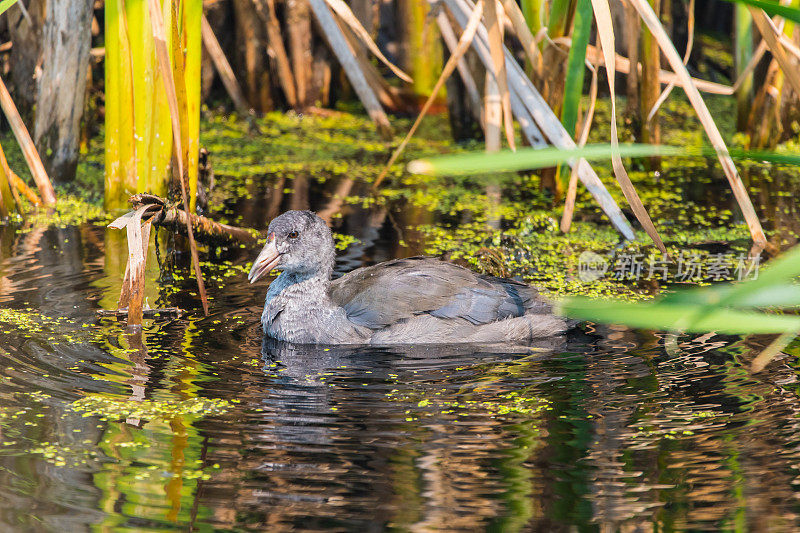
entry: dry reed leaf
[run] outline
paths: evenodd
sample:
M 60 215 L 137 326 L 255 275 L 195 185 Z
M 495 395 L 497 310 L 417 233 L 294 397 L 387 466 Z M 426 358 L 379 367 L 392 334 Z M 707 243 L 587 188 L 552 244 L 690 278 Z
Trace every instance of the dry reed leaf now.
M 534 71 L 535 77 L 541 77 L 542 60 L 537 43 L 519 6 L 515 0 L 501 0 L 506 14 L 511 22 L 512 27 L 517 37 L 520 41 Z
M 35 182 L 39 190 L 43 204 L 48 207 L 55 205 L 56 201 L 55 193 L 48 175 L 27 129 L 9 93 L 4 81 L 0 77 L 0 104 L 15 137 L 22 151 Z
M 524 133 L 534 147 L 545 146 L 548 140 L 555 146 L 566 149 L 574 148 L 576 144 L 542 96 L 538 92 L 509 50 L 505 49 L 511 95 L 512 109 Z M 625 216 L 591 166 L 585 159 L 581 158 L 576 161 L 570 161 L 569 165 L 578 167 L 579 178 L 615 227 L 626 239 L 633 240 L 635 235 Z M 470 0 L 443 0 L 458 25 L 464 28 L 474 5 Z M 486 28 L 480 24 L 472 45 L 485 67 L 489 69 L 491 65 Z
M 766 17 L 766 21 L 773 31 L 779 38 L 785 49 L 800 59 L 800 47 L 797 46 L 788 35 L 784 33 L 785 19 L 779 16 L 772 18 Z
M 37 206 L 42 205 L 41 200 L 34 190 L 32 190 L 12 169 L 9 175 L 9 181 L 13 188 L 14 188 L 23 194 L 32 205 Z
M 591 0 L 594 12 L 598 35 L 601 44 L 608 80 L 611 104 L 611 143 L 613 152 L 612 159 L 612 166 L 618 182 L 635 215 L 657 247 L 662 253 L 666 253 L 666 248 L 627 173 L 620 157 L 616 150 L 618 146 L 618 134 L 616 122 L 615 87 L 615 41 L 610 8 L 607 0 Z
M 485 123 L 480 94 L 475 81 L 463 56 L 457 61 L 457 69 L 464 85 L 470 102 L 471 107 L 477 114 L 476 118 L 480 124 L 481 128 L 485 130 Z M 458 47 L 458 39 L 449 20 L 447 15 L 444 10 L 439 10 L 436 20 L 443 40 L 451 56 Z
M 753 71 L 763 57 L 767 50 L 766 42 L 762 40 L 757 47 L 750 60 L 733 84 L 731 88 L 731 94 L 737 91 L 739 87 L 744 81 Z M 698 87 L 701 91 L 700 87 Z
M 784 48 L 797 58 L 800 59 L 800 48 L 785 34 L 781 30 L 777 30 L 777 32 L 780 36 L 780 41 Z
M 21 214 L 21 207 L 19 199 L 19 193 L 22 193 L 33 206 L 38 206 L 42 204 L 41 200 L 37 194 L 10 168 L 4 152 L 0 145 L 0 164 L 7 177 L 14 198 L 17 203 Z
M 380 50 L 367 31 L 355 16 L 348 5 L 341 0 L 325 0 L 337 15 L 352 29 L 354 33 L 380 61 L 386 65 L 397 77 L 408 83 L 413 83 L 413 79 L 402 70 L 391 62 Z
M 127 235 L 128 255 L 125 276 L 118 304 L 118 308 L 128 307 L 127 321 L 129 326 L 139 326 L 142 322 L 142 312 L 145 288 L 144 275 L 146 264 L 146 252 L 149 241 L 150 229 L 151 225 L 149 221 L 142 223 L 142 217 L 150 206 L 142 206 L 135 211 L 128 213 L 124 223 Z
M 248 116 L 250 109 L 243 92 L 234 74 L 233 70 L 224 53 L 212 29 L 204 14 L 201 21 L 202 41 L 227 92 L 238 111 L 244 116 Z
M 645 0 L 629 0 L 630 4 L 635 8 L 651 33 L 655 38 L 676 75 L 681 79 L 682 85 L 704 128 L 717 154 L 735 197 L 742 211 L 753 241 L 760 246 L 766 246 L 767 241 L 757 215 L 754 209 L 746 189 L 730 156 L 726 145 L 706 105 L 674 46 L 649 3 Z
M 777 336 L 751 363 L 751 372 L 756 373 L 762 371 L 772 359 L 776 357 L 797 336 L 798 332 L 791 332 L 789 333 L 783 333 Z
M 780 66 L 786 78 L 789 82 L 796 93 L 800 94 L 800 71 L 790 60 L 786 54 L 786 51 L 780 41 L 779 36 L 780 33 L 763 10 L 748 6 L 748 9 L 751 14 L 753 21 L 757 27 L 773 56 Z
M 730 86 L 696 78 L 691 78 L 698 90 L 712 94 L 729 95 L 734 94 L 734 88 Z M 620 54 L 615 54 L 615 68 L 617 72 L 624 74 L 629 74 L 631 70 L 630 59 Z M 683 86 L 680 78 L 672 72 L 661 69 L 659 73 L 659 82 L 666 85 L 673 82 L 678 86 Z M 587 48 L 587 57 L 602 56 L 602 52 L 596 47 L 590 44 Z M 636 63 L 640 74 L 641 74 L 641 64 Z
M 379 132 L 384 139 L 390 140 L 392 136 L 392 127 L 375 93 L 369 84 L 341 29 L 335 19 L 325 0 L 308 0 L 309 4 L 321 31 L 355 91 L 370 117 L 376 125 Z

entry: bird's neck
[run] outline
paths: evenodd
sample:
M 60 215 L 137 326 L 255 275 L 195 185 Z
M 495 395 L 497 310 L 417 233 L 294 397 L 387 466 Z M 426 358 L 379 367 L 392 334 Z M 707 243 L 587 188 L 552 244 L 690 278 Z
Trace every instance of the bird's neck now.
M 302 299 L 307 302 L 320 302 L 327 299 L 327 294 L 331 281 L 332 267 L 315 270 L 314 272 L 296 271 L 285 271 L 276 279 L 272 283 L 268 291 L 268 299 L 269 301 L 271 292 L 274 297 L 282 293 L 286 296 L 302 296 Z
M 324 285 L 326 289 L 330 284 L 331 277 L 333 273 L 333 260 L 331 260 L 329 264 L 327 261 L 324 265 L 318 267 L 313 270 L 295 270 L 286 272 L 293 283 L 303 283 L 308 282 L 315 285 Z
M 335 253 L 331 252 L 329 261 L 324 261 L 314 269 L 304 270 L 293 269 L 284 271 L 269 286 L 266 300 L 267 304 L 282 308 L 290 301 L 294 300 L 305 305 L 320 305 L 324 307 L 329 304 L 328 291 L 330 287 L 335 259 Z
M 330 285 L 331 282 L 332 268 L 326 268 L 312 272 L 297 272 L 287 273 L 288 277 L 287 281 L 291 281 L 294 284 L 299 284 L 316 287 L 320 287 L 326 291 Z
M 295 283 L 303 283 L 308 282 L 315 285 L 323 285 L 327 289 L 330 283 L 334 268 L 336 256 L 332 246 L 330 250 L 325 249 L 320 252 L 320 260 L 310 264 L 293 265 L 290 269 L 284 271 L 283 275 L 288 276 L 285 281 Z

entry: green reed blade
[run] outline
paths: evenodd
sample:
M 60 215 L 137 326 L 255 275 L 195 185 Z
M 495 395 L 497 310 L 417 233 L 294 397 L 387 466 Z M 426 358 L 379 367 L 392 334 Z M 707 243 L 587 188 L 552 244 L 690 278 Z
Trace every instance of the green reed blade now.
M 515 152 L 505 151 L 489 154 L 478 152 L 437 157 L 412 161 L 408 166 L 409 172 L 420 174 L 447 175 L 466 175 L 505 171 L 515 171 L 550 167 L 569 162 L 574 159 L 584 158 L 588 160 L 604 160 L 612 158 L 612 146 L 608 144 L 596 144 L 568 150 L 553 147 L 540 149 L 530 148 L 521 148 Z M 619 152 L 622 157 L 646 157 L 658 155 L 666 156 L 671 155 L 675 156 L 685 154 L 684 148 L 661 145 L 628 144 L 619 146 Z
M 593 14 L 590 0 L 578 0 L 577 2 L 571 46 L 569 52 L 561 116 L 562 123 L 570 135 L 574 137 L 579 107 L 583 89 L 586 53 L 592 28 Z
M 794 22 L 800 23 L 800 9 L 793 7 L 785 6 L 773 1 L 767 0 L 725 0 L 729 2 L 744 4 L 759 8 L 771 16 L 777 15 Z
M 588 320 L 605 323 L 620 324 L 635 328 L 670 331 L 701 332 L 714 331 L 721 334 L 764 334 L 800 331 L 800 316 L 781 315 L 728 309 L 715 309 L 696 317 L 697 306 L 685 304 L 673 304 L 664 302 L 648 303 L 640 303 L 613 301 L 597 301 L 582 297 L 569 297 L 557 303 L 557 312 L 565 316 L 581 320 Z

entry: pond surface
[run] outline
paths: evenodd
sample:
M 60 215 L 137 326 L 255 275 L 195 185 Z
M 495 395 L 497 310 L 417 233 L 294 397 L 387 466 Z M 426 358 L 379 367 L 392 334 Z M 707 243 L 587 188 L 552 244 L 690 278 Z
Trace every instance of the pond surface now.
M 587 325 L 565 337 L 522 348 L 313 349 L 263 342 L 258 321 L 266 285 L 249 286 L 243 273 L 253 251 L 229 252 L 225 269 L 207 266 L 213 314 L 199 319 L 191 279 L 158 272 L 153 246 L 148 274 L 151 301 L 175 303 L 192 311 L 186 318 L 147 323 L 141 335 L 128 333 L 120 322 L 96 317 L 97 308 L 114 308 L 124 261 L 123 241 L 111 230 L 85 225 L 2 232 L 0 336 L 0 531 L 302 530 L 588 530 L 715 529 L 795 531 L 799 525 L 800 424 L 794 359 L 782 359 L 755 376 L 748 372 L 748 361 L 764 342 L 700 335 L 678 337 Z M 339 271 L 401 253 L 388 220 L 374 224 L 356 210 L 342 225 L 362 241 L 343 255 Z
M 675 336 L 585 324 L 565 336 L 524 347 L 434 347 L 334 349 L 299 347 L 262 340 L 259 320 L 267 283 L 247 284 L 246 272 L 257 249 L 207 250 L 203 267 L 211 301 L 211 316 L 202 318 L 185 254 L 175 254 L 171 236 L 161 229 L 149 249 L 146 295 L 151 307 L 179 306 L 188 312 L 181 318 L 146 322 L 143 332 L 128 332 L 122 322 L 97 316 L 98 309 L 115 309 L 127 254 L 124 235 L 101 224 L 0 227 L 0 531 L 357 531 L 558 531 L 743 530 L 796 531 L 800 526 L 800 421 L 796 358 L 784 356 L 756 375 L 750 372 L 750 362 L 771 339 L 695 335 Z M 342 236 L 337 272 L 427 250 L 419 225 L 433 223 L 435 215 L 421 208 L 390 209 L 357 204 L 334 223 Z M 245 180 L 218 201 L 215 216 L 257 230 L 286 208 L 339 211 L 331 195 L 359 195 L 359 186 L 348 179 L 320 181 L 299 173 L 289 178 Z M 796 229 L 796 201 L 788 194 L 770 194 L 765 186 L 760 203 L 772 203 L 770 220 Z M 685 205 L 711 205 L 692 188 L 692 176 L 684 179 Z M 690 207 L 683 219 L 697 224 L 698 211 Z M 471 220 L 450 215 L 451 223 L 464 227 Z M 565 266 L 553 263 L 541 280 Z M 728 249 L 711 235 L 708 246 Z M 794 190 L 796 179 L 781 190 Z

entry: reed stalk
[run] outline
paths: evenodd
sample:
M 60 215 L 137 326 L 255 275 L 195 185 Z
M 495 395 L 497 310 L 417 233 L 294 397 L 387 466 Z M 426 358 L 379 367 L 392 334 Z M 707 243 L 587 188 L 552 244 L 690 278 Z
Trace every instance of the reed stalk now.
M 56 199 L 51 182 L 28 131 L 20 115 L 2 78 L 0 78 L 0 106 L 23 153 L 44 205 L 49 207 L 55 205 Z
M 561 116 L 562 123 L 569 134 L 574 137 L 576 124 L 583 90 L 586 56 L 592 27 L 593 13 L 590 0 L 577 0 L 576 2 L 571 44 L 567 60 Z M 564 188 L 565 182 L 571 172 L 565 172 L 563 167 L 559 167 L 556 176 L 556 190 L 559 197 Z
M 244 117 L 248 116 L 251 110 L 250 106 L 246 99 L 239 83 L 228 60 L 217 39 L 211 26 L 203 16 L 202 21 L 202 37 L 203 43 L 225 88 L 237 111 Z
M 309 0 L 309 4 L 322 32 L 359 98 L 366 109 L 370 118 L 374 121 L 381 136 L 387 140 L 392 138 L 392 129 L 388 119 L 374 91 L 370 86 L 356 57 L 353 53 L 342 30 L 337 23 L 330 9 L 324 0 Z
M 747 6 L 737 3 L 734 7 L 734 64 L 737 80 L 753 57 L 753 25 L 751 16 Z M 752 101 L 753 91 L 753 77 L 752 72 L 744 77 L 740 83 L 738 89 L 735 93 L 737 108 L 737 129 L 742 132 L 746 129 Z
M 0 105 L 18 142 L 29 167 L 35 182 L 46 205 L 51 207 L 56 201 L 54 190 L 34 144 L 2 79 L 0 79 Z M 13 171 L 9 166 L 3 150 L 0 145 L 0 218 L 7 218 L 15 208 L 20 213 L 22 208 L 19 192 L 22 191 L 33 205 L 39 206 L 42 202 Z M 1 0 L 0 5 L 0 15 L 9 8 L 16 3 L 16 0 Z
M 313 49 L 310 13 L 306 0 L 287 0 L 285 4 L 291 57 L 294 68 L 297 104 L 300 109 L 304 109 L 309 105 L 308 98 L 312 71 Z
M 487 151 L 494 151 L 500 149 L 499 141 L 496 146 L 490 146 L 488 127 L 491 118 L 489 109 L 491 101 L 496 97 L 500 105 L 500 120 L 504 127 L 505 136 L 511 149 L 515 149 L 513 120 L 511 110 L 503 43 L 503 26 L 498 15 L 498 3 L 494 0 L 490 0 L 484 7 L 484 19 L 486 24 L 492 61 L 491 77 L 488 70 L 485 88 L 487 101 L 485 114 L 487 123 L 486 139 Z
M 544 147 L 548 141 L 555 146 L 567 150 L 575 147 L 575 142 L 549 107 L 543 97 L 536 89 L 512 55 L 508 49 L 504 49 L 507 68 L 512 110 L 527 140 L 532 146 Z M 569 166 L 577 166 L 579 179 L 593 196 L 619 232 L 627 239 L 634 239 L 634 233 L 627 220 L 595 172 L 585 159 L 568 160 Z M 445 4 L 459 26 L 465 29 L 469 15 L 474 6 L 470 0 L 445 0 Z M 492 64 L 488 44 L 488 35 L 485 27 L 479 26 L 477 34 L 473 40 L 473 47 L 484 66 L 490 69 Z
M 10 182 L 11 177 L 1 165 L 0 168 L 0 218 L 6 218 L 15 208 L 15 199 L 12 193 Z
M 169 107 L 156 60 L 152 24 L 146 0 L 108 0 L 105 11 L 105 85 L 106 89 L 105 142 L 106 175 L 105 180 L 105 207 L 109 210 L 126 208 L 129 195 L 142 191 L 165 196 L 168 190 L 173 143 Z M 179 92 L 185 95 L 185 119 L 182 124 L 187 160 L 186 165 L 190 203 L 193 209 L 197 185 L 199 146 L 200 74 L 202 38 L 201 33 L 202 4 L 200 0 L 165 0 L 159 3 L 167 31 L 166 36 L 173 76 L 181 79 Z
M 545 0 L 521 0 L 521 10 L 532 34 L 536 35 L 543 26 L 543 22 L 542 17 L 546 4 Z
M 181 29 L 182 48 L 185 52 L 184 67 L 184 82 L 186 89 L 186 101 L 188 140 L 187 144 L 188 156 L 187 172 L 189 189 L 190 211 L 195 212 L 196 204 L 199 170 L 200 140 L 201 75 L 202 53 L 202 35 L 201 24 L 203 13 L 203 5 L 202 0 L 183 0 L 183 23 L 177 26 Z
M 186 183 L 188 175 L 188 156 L 186 151 L 188 131 L 187 107 L 187 92 L 184 77 L 185 57 L 182 51 L 186 48 L 180 37 L 179 23 L 183 22 L 181 29 L 186 31 L 187 27 L 180 15 L 185 12 L 178 9 L 178 5 L 169 0 L 162 5 L 164 13 L 160 11 L 159 0 L 148 0 L 148 6 L 159 74 L 168 103 L 173 143 L 173 155 L 177 169 L 177 180 L 185 212 L 191 212 Z M 193 267 L 204 314 L 208 316 L 208 303 L 196 245 L 191 227 L 189 225 L 187 234 Z M 195 31 L 200 31 L 199 24 L 201 18 L 197 16 L 198 26 Z M 172 42 L 171 53 L 168 44 L 168 39 Z
M 796 25 L 791 19 L 787 19 L 783 27 L 776 26 L 762 9 L 748 6 L 748 9 L 754 23 L 772 55 L 772 60 L 769 66 L 766 77 L 750 114 L 751 130 L 751 147 L 773 146 L 787 138 L 787 133 L 791 136 L 791 122 L 796 115 L 790 110 L 797 105 L 797 99 L 800 94 L 800 72 L 796 67 L 800 52 L 792 40 Z M 800 2 L 794 0 L 790 7 L 796 7 Z
M 660 63 L 660 50 L 654 36 L 644 27 L 640 35 L 640 60 L 642 67 L 641 76 L 639 80 L 640 95 L 639 93 L 641 125 L 639 138 L 641 143 L 660 144 L 660 131 L 659 116 L 656 111 L 648 121 L 648 116 L 657 103 L 661 90 L 659 81 Z M 661 0 L 648 0 L 649 4 L 655 13 L 660 13 Z
M 290 107 L 297 108 L 297 98 L 296 87 L 291 65 L 284 44 L 280 26 L 276 12 L 274 0 L 256 0 L 255 4 L 260 17 L 265 24 L 266 31 L 270 56 L 274 58 L 277 68 L 278 78 L 285 97 L 287 102 Z
M 615 177 L 635 215 L 656 246 L 662 253 L 666 254 L 666 249 L 646 209 L 629 177 L 619 154 L 618 132 L 616 120 L 615 59 L 615 52 L 616 48 L 612 17 L 608 0 L 592 0 L 592 5 L 597 25 L 598 39 L 601 44 L 608 82 L 611 107 L 611 125 L 610 138 L 613 149 L 612 154 L 612 165 Z M 660 87 L 656 77 L 656 88 Z
M 682 85 L 709 139 L 717 154 L 737 202 L 741 209 L 755 245 L 763 249 L 768 244 L 757 215 L 745 187 L 731 158 L 726 145 L 717 126 L 691 78 L 683 62 L 666 33 L 651 5 L 646 0 L 630 0 L 631 4 L 635 7 L 641 18 L 657 42 L 674 72 L 682 79 Z
M 572 16 L 574 13 L 575 2 L 571 0 L 553 0 L 550 6 L 550 10 L 548 20 L 548 35 L 552 38 L 568 35 L 572 22 Z
M 430 9 L 427 0 L 403 0 L 402 5 L 405 29 L 408 35 L 408 41 L 406 53 L 406 69 L 413 81 L 412 87 L 414 92 L 419 95 L 425 96 L 429 95 L 442 69 L 441 59 L 442 55 L 435 26 L 426 22 Z
M 547 29 L 548 42 L 543 51 L 543 60 L 544 66 L 543 73 L 546 84 L 542 93 L 555 113 L 560 116 L 562 106 L 566 69 L 567 50 L 561 45 L 556 45 L 551 41 L 570 35 L 574 17 L 574 9 L 576 0 L 553 0 L 550 7 Z
M 124 0 L 109 0 L 105 6 L 105 159 L 106 164 L 105 181 L 105 209 L 110 210 L 124 207 L 129 195 L 127 191 L 134 189 L 136 175 L 133 119 L 134 115 L 131 70 L 132 61 L 128 37 L 130 24 L 126 13 Z M 141 43 L 137 49 L 143 48 L 145 44 Z
M 556 116 L 561 116 L 566 86 L 566 80 L 569 49 L 563 41 L 571 35 L 573 26 L 575 9 L 577 0 L 552 0 L 547 23 L 547 39 L 542 51 L 543 64 L 541 86 L 543 95 Z M 559 169 L 543 169 L 540 174 L 540 188 L 554 192 L 556 200 L 560 199 L 563 189 L 563 181 L 560 174 Z
M 387 163 L 373 184 L 373 191 L 377 189 L 409 142 L 419 126 L 422 120 L 434 102 L 436 94 L 456 68 L 471 44 L 480 22 L 483 11 L 483 0 L 478 0 L 465 29 L 456 45 L 452 47 L 451 55 L 446 62 L 442 72 L 434 87 L 432 92 L 428 97 L 415 121 L 406 136 L 401 143 L 395 150 Z M 444 13 L 440 13 L 442 28 L 450 29 L 452 35 L 452 29 L 449 25 L 449 21 Z M 500 137 L 499 124 L 496 128 L 496 152 L 500 147 Z M 487 136 L 487 152 L 490 146 Z M 448 35 L 447 30 L 443 30 L 443 35 Z

